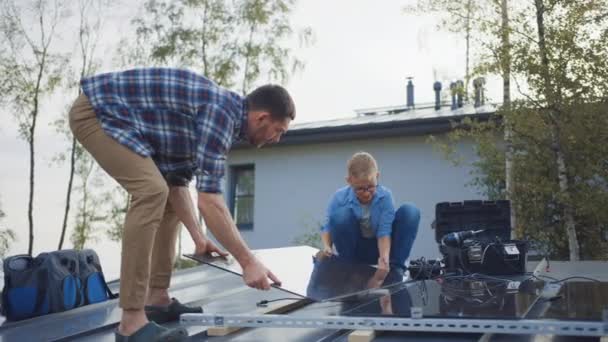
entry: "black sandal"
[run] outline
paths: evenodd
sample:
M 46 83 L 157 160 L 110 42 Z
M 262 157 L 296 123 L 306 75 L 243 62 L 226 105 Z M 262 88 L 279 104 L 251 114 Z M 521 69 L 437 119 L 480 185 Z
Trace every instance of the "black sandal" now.
M 160 324 L 168 322 L 175 321 L 179 320 L 179 315 L 186 313 L 203 313 L 203 307 L 195 307 L 187 306 L 181 303 L 177 299 L 173 298 L 171 302 L 168 306 L 157 306 L 149 305 L 145 306 L 145 311 L 147 316 L 149 320 Z
M 182 327 L 171 329 L 161 326 L 153 322 L 149 322 L 133 334 L 128 336 L 121 335 L 116 329 L 115 334 L 115 342 L 175 342 L 187 341 L 188 337 L 188 333 L 186 329 Z

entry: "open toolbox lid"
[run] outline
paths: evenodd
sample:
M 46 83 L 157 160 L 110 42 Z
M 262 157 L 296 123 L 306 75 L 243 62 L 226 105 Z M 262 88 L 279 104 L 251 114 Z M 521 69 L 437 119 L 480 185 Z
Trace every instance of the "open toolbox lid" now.
M 497 237 L 503 240 L 509 240 L 511 235 L 510 208 L 510 202 L 507 200 L 491 201 L 473 200 L 458 202 L 442 202 L 436 204 L 435 227 L 435 239 L 439 243 L 446 234 L 454 232 L 485 229 L 486 231 L 477 235 L 477 239 L 489 240 L 493 240 Z

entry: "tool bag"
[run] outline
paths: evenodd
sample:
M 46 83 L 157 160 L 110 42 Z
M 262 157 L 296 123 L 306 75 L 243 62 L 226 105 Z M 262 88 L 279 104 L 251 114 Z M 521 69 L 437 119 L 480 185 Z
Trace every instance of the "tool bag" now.
M 42 253 L 34 258 L 28 255 L 17 255 L 6 258 L 3 263 L 4 277 L 4 288 L 2 294 L 2 308 L 1 313 L 10 321 L 20 320 L 42 315 L 69 310 L 87 304 L 95 303 L 117 297 L 111 293 L 104 278 L 98 258 L 95 252 L 91 250 L 78 251 L 74 250 L 61 250 L 47 253 Z
M 96 253 L 90 249 L 79 251 L 79 274 L 82 285 L 83 305 L 91 304 L 105 301 L 109 299 L 117 298 L 117 296 L 110 291 L 104 277 L 99 259 Z

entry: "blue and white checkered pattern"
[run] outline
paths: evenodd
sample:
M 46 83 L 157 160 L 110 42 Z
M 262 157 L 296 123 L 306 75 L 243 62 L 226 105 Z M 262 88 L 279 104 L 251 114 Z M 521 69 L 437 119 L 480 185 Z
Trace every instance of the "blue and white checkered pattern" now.
M 162 173 L 186 171 L 193 172 L 197 175 L 197 190 L 203 192 L 221 192 L 220 182 L 225 173 L 225 160 L 232 143 L 244 138 L 246 134 L 247 108 L 245 99 L 240 95 L 220 87 L 201 75 L 185 70 L 165 68 L 146 68 L 98 75 L 81 80 L 82 90 L 88 98 L 105 132 L 120 143 L 142 156 L 152 158 Z

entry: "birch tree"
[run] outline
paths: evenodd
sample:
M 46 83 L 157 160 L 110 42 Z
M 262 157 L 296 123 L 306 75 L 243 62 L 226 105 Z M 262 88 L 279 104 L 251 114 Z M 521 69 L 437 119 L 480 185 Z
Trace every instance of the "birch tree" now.
M 149 0 L 145 3 L 143 13 L 132 21 L 137 39 L 128 47 L 135 46 L 135 49 L 121 49 L 122 65 L 159 65 L 191 68 L 200 72 L 220 85 L 230 88 L 237 88 L 244 95 L 256 81 L 285 83 L 291 74 L 303 69 L 304 64 L 287 45 L 289 39 L 296 34 L 304 46 L 314 41 L 311 29 L 307 27 L 297 30 L 292 27 L 289 20 L 295 6 L 295 0 L 239 0 L 232 2 L 217 0 L 185 0 L 173 1 Z
M 52 93 L 61 80 L 66 62 L 66 58 L 53 50 L 57 35 L 57 26 L 65 17 L 65 4 L 58 0 L 51 0 L 19 1 L 5 0 L 0 3 L 0 42 L 4 47 L 4 53 L 0 61 L 0 95 L 18 124 L 19 136 L 27 142 L 29 150 L 29 180 L 28 207 L 27 211 L 29 235 L 28 242 L 28 254 L 32 254 L 34 242 L 34 208 L 35 186 L 36 135 L 41 107 L 42 100 L 47 96 Z
M 517 204 L 514 199 L 513 162 L 513 151 L 509 118 L 511 98 L 511 51 L 510 37 L 512 29 L 510 24 L 508 0 L 495 0 L 484 2 L 476 2 L 469 0 L 465 2 L 455 2 L 448 0 L 417 0 L 415 4 L 405 8 L 406 13 L 434 13 L 440 17 L 440 28 L 464 35 L 466 49 L 465 76 L 465 100 L 468 96 L 470 79 L 476 74 L 496 73 L 501 76 L 503 83 L 503 96 L 500 114 L 504 120 L 503 124 L 505 147 L 505 157 L 504 162 L 505 182 L 504 197 L 511 201 L 510 219 L 512 236 L 517 237 Z M 474 55 L 478 56 L 477 61 L 471 61 Z
M 60 162 L 69 161 L 68 182 L 66 192 L 66 197 L 58 249 L 62 249 L 67 231 L 73 193 L 75 174 L 81 183 L 80 189 L 81 201 L 76 218 L 72 240 L 78 241 L 78 246 L 84 246 L 92 229 L 88 227 L 86 217 L 91 216 L 86 213 L 92 209 L 84 204 L 90 204 L 90 198 L 95 194 L 86 192 L 88 188 L 87 183 L 96 167 L 87 151 L 82 148 L 70 131 L 67 122 L 67 115 L 55 122 L 58 131 L 67 137 L 70 145 L 68 152 L 60 154 L 58 158 Z M 109 0 L 78 0 L 77 5 L 78 21 L 77 42 L 76 46 L 77 66 L 73 74 L 68 90 L 74 91 L 79 95 L 81 91 L 79 84 L 79 80 L 92 74 L 98 68 L 99 62 L 96 58 L 97 47 L 99 43 L 104 15 L 111 4 Z
M 488 194 L 499 194 L 505 182 L 504 161 L 506 150 L 495 140 L 504 130 L 504 123 L 508 122 L 511 133 L 513 191 L 512 195 L 517 205 L 518 235 L 535 243 L 535 250 L 551 257 L 571 260 L 604 258 L 608 256 L 606 237 L 608 217 L 605 208 L 608 203 L 608 132 L 605 128 L 608 123 L 608 50 L 608 3 L 588 0 L 573 2 L 536 0 L 518 7 L 509 7 L 510 12 L 517 18 L 517 29 L 510 29 L 511 79 L 515 81 L 518 99 L 511 101 L 507 121 L 501 111 L 489 122 L 479 123 L 468 120 L 448 138 L 458 140 L 464 136 L 473 137 L 477 143 L 475 147 L 480 159 L 473 164 L 476 175 L 473 183 Z

